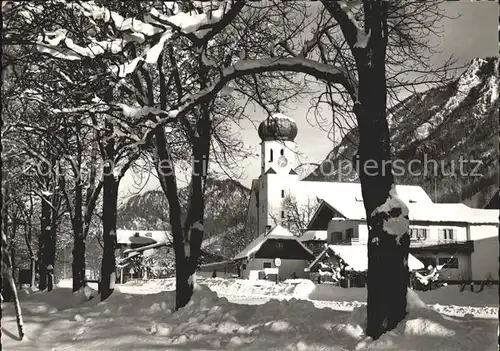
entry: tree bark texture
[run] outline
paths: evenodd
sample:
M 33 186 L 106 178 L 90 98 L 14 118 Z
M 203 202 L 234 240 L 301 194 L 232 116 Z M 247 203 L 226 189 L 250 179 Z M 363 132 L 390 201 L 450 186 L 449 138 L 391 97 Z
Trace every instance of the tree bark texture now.
M 357 167 L 360 178 L 369 231 L 368 244 L 367 318 L 367 335 L 375 339 L 385 332 L 396 327 L 406 314 L 406 295 L 409 278 L 408 266 L 409 242 L 408 230 L 398 239 L 384 228 L 384 222 L 390 217 L 400 217 L 402 208 L 394 208 L 388 213 L 380 213 L 375 210 L 390 199 L 390 192 L 395 182 L 392 174 L 389 131 L 386 115 L 386 99 L 387 92 L 385 72 L 385 53 L 387 41 L 387 3 L 383 1 L 364 1 L 365 27 L 371 31 L 370 39 L 367 48 L 357 56 L 357 61 L 359 80 L 359 100 L 355 106 L 360 136 Z
M 115 251 L 117 240 L 116 235 L 118 184 L 114 176 L 112 171 L 106 171 L 107 165 L 105 167 L 105 172 L 103 190 L 103 247 L 103 252 L 101 268 L 101 276 L 100 287 L 101 301 L 105 300 L 113 293 L 116 280 L 116 270 Z
M 176 310 L 186 305 L 189 301 L 193 292 L 192 286 L 187 283 L 188 277 L 188 269 L 185 256 L 182 224 L 181 219 L 181 209 L 178 196 L 176 180 L 171 156 L 168 147 L 163 128 L 159 127 L 154 131 L 156 150 L 156 167 L 161 186 L 167 198 L 169 205 L 169 217 L 173 239 L 173 246 L 175 254 L 176 280 Z
M 47 274 L 48 256 L 47 252 L 49 244 L 51 227 L 51 210 L 48 197 L 42 194 L 41 201 L 41 218 L 40 222 L 41 226 L 41 229 L 39 241 L 39 248 L 38 246 L 39 254 L 38 261 L 39 265 L 38 269 L 39 279 L 39 285 L 38 287 L 41 292 L 47 289 L 48 278 Z
M 85 286 L 85 242 L 83 230 L 82 205 L 83 205 L 83 191 L 81 182 L 77 178 L 77 183 L 75 187 L 74 206 L 74 217 L 72 222 L 73 230 L 73 234 L 72 267 L 72 291 L 75 292 Z

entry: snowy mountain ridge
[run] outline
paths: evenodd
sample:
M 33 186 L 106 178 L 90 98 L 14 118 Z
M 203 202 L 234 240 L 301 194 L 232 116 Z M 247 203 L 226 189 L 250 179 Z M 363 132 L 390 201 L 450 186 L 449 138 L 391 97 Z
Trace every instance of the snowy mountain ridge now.
M 497 156 L 499 128 L 498 124 L 499 80 L 498 75 L 500 59 L 496 57 L 473 59 L 466 70 L 454 81 L 448 84 L 432 88 L 422 93 L 413 94 L 389 110 L 388 114 L 391 136 L 393 158 L 409 162 L 416 159 L 423 162 L 425 158 L 438 161 L 447 173 L 461 157 L 466 160 L 477 161 L 480 165 L 476 172 L 482 176 L 461 175 L 447 176 L 443 174 L 414 176 L 406 174 L 395 178 L 398 183 L 420 185 L 438 202 L 464 202 L 472 206 L 482 207 L 498 188 L 498 160 Z M 357 148 L 358 132 L 356 127 L 345 136 L 340 144 L 329 153 L 322 165 L 304 179 L 323 181 L 357 181 L 357 175 L 346 170 L 332 169 L 343 160 L 351 160 Z M 318 171 L 323 168 L 323 173 Z

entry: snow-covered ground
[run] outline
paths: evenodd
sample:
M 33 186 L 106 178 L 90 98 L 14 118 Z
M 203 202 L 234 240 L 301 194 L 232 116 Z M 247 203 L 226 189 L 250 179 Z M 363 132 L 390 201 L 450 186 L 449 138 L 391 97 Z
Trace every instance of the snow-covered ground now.
M 175 281 L 169 279 L 118 285 L 118 289 L 105 303 L 99 303 L 97 298 L 86 302 L 84 293 L 72 294 L 67 282 L 61 282 L 60 287 L 49 293 L 21 292 L 27 338 L 21 342 L 16 340 L 17 332 L 12 304 L 4 304 L 2 324 L 2 342 L 5 350 L 179 350 L 352 350 L 356 349 L 439 350 L 496 350 L 498 326 L 498 288 L 487 288 L 481 293 L 459 292 L 457 287 L 449 287 L 429 292 L 409 292 L 409 314 L 397 329 L 383 336 L 375 342 L 364 337 L 362 325 L 366 314 L 364 304 L 365 289 L 344 289 L 326 285 L 316 285 L 308 281 L 295 281 L 279 284 L 215 278 L 200 280 L 193 299 L 184 309 L 173 313 Z M 456 315 L 465 314 L 464 318 L 450 316 L 438 311 Z M 441 304 L 428 306 L 424 303 Z
M 337 310 L 349 311 L 356 307 L 366 305 L 366 288 L 355 288 L 345 289 L 329 284 L 315 284 L 309 280 L 302 279 L 288 280 L 280 284 L 264 280 L 254 281 L 239 279 L 228 279 L 218 278 L 202 279 L 198 278 L 198 282 L 207 286 L 221 297 L 226 297 L 230 302 L 248 304 L 262 304 L 272 299 L 285 300 L 293 298 L 309 300 L 318 308 L 328 307 Z M 498 318 L 498 286 L 487 287 L 480 293 L 471 292 L 468 288 L 460 293 L 458 286 L 448 286 L 438 289 L 424 292 L 418 291 L 419 297 L 432 308 L 442 313 L 455 316 L 463 316 L 467 314 L 471 314 L 478 318 Z M 129 294 L 152 294 L 162 291 L 175 289 L 175 279 L 166 279 L 150 280 L 145 282 L 135 281 L 119 286 L 120 291 Z

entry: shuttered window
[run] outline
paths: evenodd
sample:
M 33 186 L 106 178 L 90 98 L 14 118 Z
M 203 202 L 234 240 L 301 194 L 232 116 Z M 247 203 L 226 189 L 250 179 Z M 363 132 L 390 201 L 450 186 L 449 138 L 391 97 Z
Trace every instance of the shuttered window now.
M 427 239 L 428 235 L 428 229 L 426 228 L 411 228 L 409 231 L 409 235 L 411 240 L 423 240 Z
M 438 230 L 439 240 L 454 240 L 455 236 L 454 234 L 454 230 L 450 228 L 444 228 Z

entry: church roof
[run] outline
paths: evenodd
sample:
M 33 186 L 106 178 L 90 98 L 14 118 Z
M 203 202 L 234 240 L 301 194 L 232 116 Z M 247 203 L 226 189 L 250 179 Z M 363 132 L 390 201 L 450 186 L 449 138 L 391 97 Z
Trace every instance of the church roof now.
M 283 114 L 279 113 L 275 113 L 262 122 L 261 123 L 258 128 L 258 134 L 262 141 L 274 140 L 289 141 L 293 141 L 297 135 L 298 131 L 297 126 L 293 119 Z

